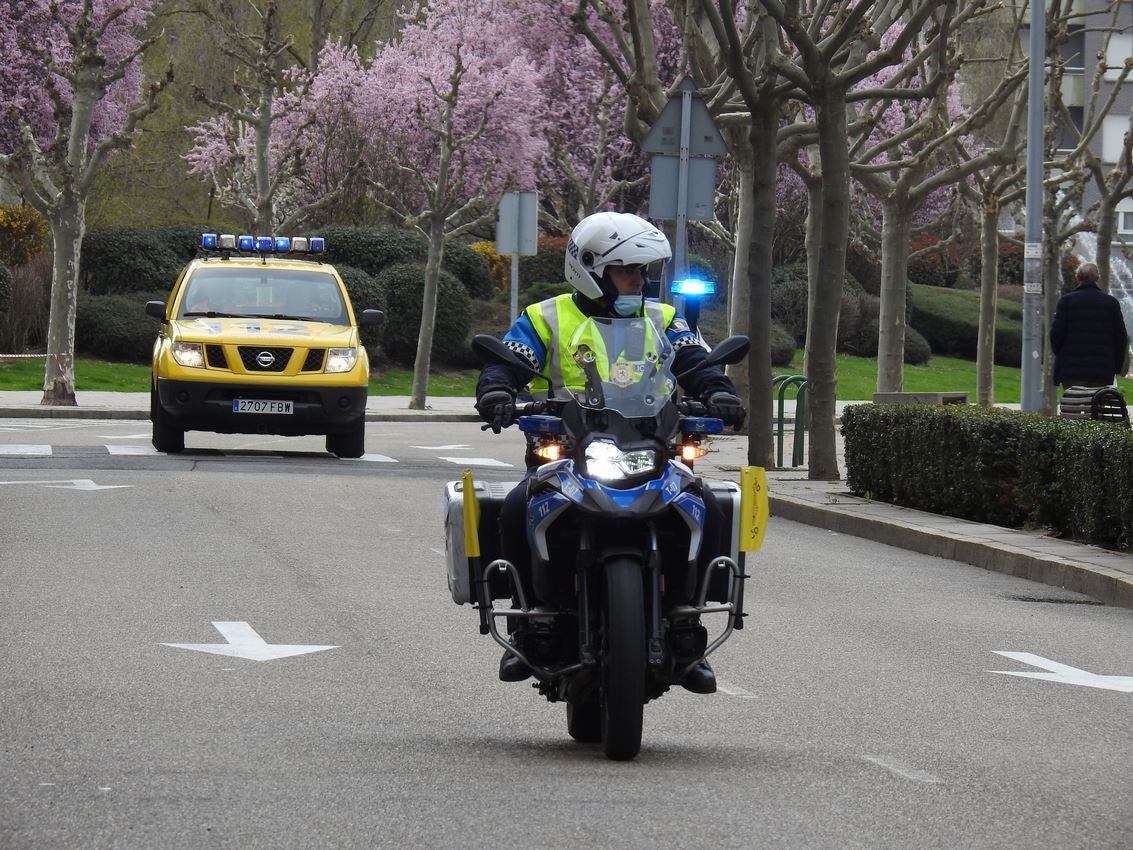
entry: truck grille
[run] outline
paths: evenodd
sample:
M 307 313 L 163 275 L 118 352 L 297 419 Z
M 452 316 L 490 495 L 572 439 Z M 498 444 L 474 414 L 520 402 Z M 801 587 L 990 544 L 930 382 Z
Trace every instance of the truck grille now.
M 223 346 L 217 345 L 206 345 L 206 349 L 207 363 L 209 367 L 214 368 L 227 369 L 228 365 Z
M 309 350 L 305 360 L 301 371 L 305 372 L 314 371 L 321 371 L 323 367 L 325 349 L 319 348 Z
M 282 347 L 239 346 L 238 350 L 244 367 L 249 372 L 281 372 L 285 370 L 294 349 Z

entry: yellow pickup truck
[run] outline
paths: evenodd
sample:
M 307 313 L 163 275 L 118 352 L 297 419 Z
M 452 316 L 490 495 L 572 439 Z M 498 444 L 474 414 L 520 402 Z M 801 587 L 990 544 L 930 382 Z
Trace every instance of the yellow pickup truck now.
M 370 362 L 359 338 L 359 327 L 381 322 L 381 311 L 365 308 L 357 317 L 344 284 L 334 267 L 309 257 L 323 249 L 323 239 L 203 234 L 202 255 L 190 262 L 178 277 L 166 302 L 152 301 L 145 304 L 146 313 L 162 321 L 153 349 L 151 399 L 152 443 L 159 452 L 174 453 L 184 450 L 186 430 L 289 435 L 326 434 L 326 450 L 340 457 L 362 457 Z

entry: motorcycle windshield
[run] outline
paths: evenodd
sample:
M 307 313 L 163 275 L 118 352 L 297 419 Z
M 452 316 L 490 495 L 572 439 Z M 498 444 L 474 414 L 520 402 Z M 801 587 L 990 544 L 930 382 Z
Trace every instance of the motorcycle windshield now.
M 651 320 L 643 317 L 619 318 L 592 318 L 587 319 L 571 337 L 567 349 L 581 375 L 583 390 L 572 389 L 572 393 L 582 407 L 595 410 L 614 410 L 626 418 L 655 417 L 669 401 L 676 387 L 671 369 L 673 350 L 665 335 L 659 332 Z

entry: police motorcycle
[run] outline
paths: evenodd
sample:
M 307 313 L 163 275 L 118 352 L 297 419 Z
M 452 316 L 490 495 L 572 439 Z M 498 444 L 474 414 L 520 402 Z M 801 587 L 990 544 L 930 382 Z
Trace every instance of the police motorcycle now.
M 640 751 L 645 703 L 659 697 L 743 625 L 743 570 L 736 550 L 742 509 L 739 486 L 732 482 L 709 482 L 693 474 L 693 459 L 706 453 L 701 440 L 724 429 L 722 420 L 705 416 L 700 402 L 674 399 L 673 350 L 649 318 L 588 318 L 573 336 L 568 347 L 587 378 L 583 390 L 550 387 L 544 400 L 517 403 L 518 426 L 528 439 L 528 460 L 539 464 L 527 476 L 526 530 L 531 553 L 530 585 L 526 587 L 515 564 L 497 555 L 496 519 L 503 499 L 516 483 L 476 483 L 467 471 L 463 482 L 450 482 L 446 489 L 446 536 L 450 592 L 457 603 L 473 603 L 480 615 L 480 631 L 523 660 L 533 670 L 536 688 L 550 702 L 565 702 L 569 735 L 581 742 L 600 743 L 610 760 L 632 760 Z M 482 361 L 508 364 L 547 381 L 494 337 L 478 334 L 471 347 Z M 723 510 L 727 552 L 708 551 L 705 541 L 705 489 L 709 487 Z M 749 347 L 746 336 L 724 340 L 699 367 L 739 362 Z M 516 647 L 499 631 L 500 620 L 524 621 L 527 639 Z M 702 616 L 725 614 L 722 632 L 709 643 Z M 492 599 L 511 599 L 513 604 L 496 607 Z

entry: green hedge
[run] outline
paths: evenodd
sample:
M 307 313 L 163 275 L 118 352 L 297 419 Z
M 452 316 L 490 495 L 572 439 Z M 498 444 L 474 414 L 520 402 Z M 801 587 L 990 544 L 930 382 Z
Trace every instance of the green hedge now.
M 912 306 L 910 323 L 926 338 L 934 353 L 974 360 L 977 354 L 980 295 L 978 291 L 959 290 L 909 284 Z M 999 299 L 997 306 L 995 363 L 1019 368 L 1022 346 L 1022 306 L 1014 302 Z
M 1010 527 L 1038 527 L 1101 546 L 1123 549 L 1133 547 L 1133 430 L 1110 423 L 1061 420 L 1005 409 L 987 409 L 972 405 L 852 405 L 843 412 L 847 484 L 854 494 L 923 510 Z
M 141 363 L 150 363 L 153 345 L 159 329 L 158 321 L 144 313 L 144 304 L 149 300 L 166 300 L 168 292 L 157 291 L 148 293 L 100 295 L 80 294 L 77 305 L 75 352 L 102 359 Z
M 387 313 L 387 300 L 385 288 L 379 281 L 365 271 L 349 266 L 341 265 L 336 268 L 346 287 L 356 318 L 360 320 L 363 309 L 377 309 Z M 373 360 L 380 349 L 384 323 L 378 325 L 360 328 L 361 341 Z
M 326 241 L 326 262 L 355 267 L 375 276 L 390 266 L 409 262 L 424 263 L 428 253 L 427 241 L 418 232 L 392 227 L 373 228 L 339 225 L 331 225 L 320 230 Z M 453 241 L 445 245 L 442 268 L 455 276 L 464 286 L 470 297 L 480 299 L 491 298 L 494 288 L 487 262 L 463 242 Z
M 386 292 L 388 307 L 383 328 L 382 348 L 388 358 L 397 363 L 411 366 L 416 358 L 421 317 L 425 272 L 424 263 L 403 263 L 387 268 L 376 277 Z M 459 280 L 449 272 L 442 270 L 439 280 L 437 308 L 431 355 L 433 363 L 446 363 L 463 358 L 470 327 L 470 301 L 466 290 Z
M 164 290 L 168 292 L 187 260 L 184 249 L 164 231 L 158 229 L 113 228 L 88 232 L 83 239 L 81 265 L 83 288 L 93 295 L 121 294 Z M 189 245 L 189 258 L 194 255 L 201 231 L 196 231 Z

